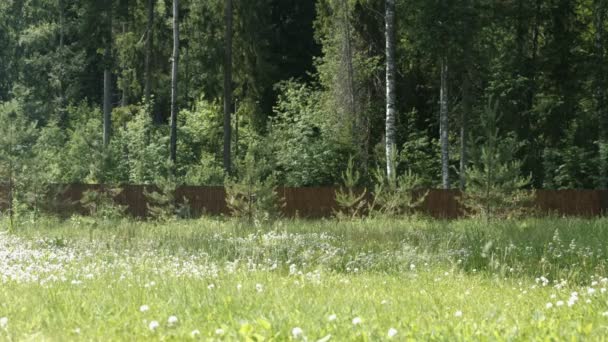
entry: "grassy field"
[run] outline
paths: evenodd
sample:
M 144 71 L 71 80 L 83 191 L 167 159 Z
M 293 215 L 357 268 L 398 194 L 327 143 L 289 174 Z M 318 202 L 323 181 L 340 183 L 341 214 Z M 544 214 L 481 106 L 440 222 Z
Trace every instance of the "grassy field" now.
M 76 218 L 63 222 L 50 220 L 21 224 L 11 233 L 0 231 L 0 340 L 64 341 L 69 340 L 300 340 L 317 341 L 438 340 L 442 341 L 499 340 L 605 340 L 608 335 L 608 219 L 536 219 L 487 223 L 469 220 L 447 222 L 417 219 L 344 222 L 328 221 L 279 221 L 273 224 L 249 225 L 233 221 L 206 219 L 158 224 L 126 221 L 115 222 L 93 221 L 87 218 Z

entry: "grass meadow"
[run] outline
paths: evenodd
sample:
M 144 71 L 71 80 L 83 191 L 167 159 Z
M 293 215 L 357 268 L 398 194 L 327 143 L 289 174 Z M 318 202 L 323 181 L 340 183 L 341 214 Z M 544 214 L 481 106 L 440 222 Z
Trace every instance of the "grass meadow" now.
M 608 219 L 547 218 L 488 222 L 476 220 L 441 221 L 424 219 L 339 221 L 283 220 L 265 224 L 250 224 L 220 218 L 164 222 L 105 221 L 79 217 L 64 221 L 51 219 L 20 223 L 12 232 L 0 231 L 0 340 L 19 341 L 203 340 L 208 341 L 386 341 L 503 341 L 606 340 L 608 335 Z

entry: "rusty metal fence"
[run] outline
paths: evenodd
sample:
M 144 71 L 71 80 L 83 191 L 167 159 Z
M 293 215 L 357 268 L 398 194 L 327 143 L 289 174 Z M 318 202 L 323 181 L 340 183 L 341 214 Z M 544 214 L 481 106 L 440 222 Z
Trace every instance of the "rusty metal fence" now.
M 608 190 L 536 190 L 535 204 L 540 213 L 568 216 L 582 216 L 589 217 L 598 216 L 608 213 Z M 277 191 L 280 197 L 284 199 L 283 214 L 287 217 L 318 218 L 331 217 L 337 206 L 335 199 L 335 187 L 309 187 L 303 188 L 279 187 Z M 177 189 L 176 198 L 180 201 L 186 200 L 193 216 L 229 214 L 225 199 L 225 191 L 223 187 L 196 186 L 182 186 Z M 459 194 L 459 190 L 446 190 L 430 189 L 420 208 L 421 212 L 435 218 L 450 219 L 460 217 L 462 210 L 457 198 Z M 102 185 L 76 184 L 70 185 L 54 186 L 55 192 L 54 202 L 51 208 L 58 214 L 67 216 L 73 213 L 86 213 L 79 201 L 87 190 L 99 190 Z M 145 189 L 152 190 L 152 188 L 140 185 L 124 185 L 121 192 L 115 197 L 115 202 L 126 207 L 127 213 L 135 217 L 146 217 L 148 210 L 148 205 L 145 194 Z M 0 187 L 0 199 L 6 197 L 7 192 L 5 188 Z M 6 206 L 5 201 L 0 200 L 0 208 Z

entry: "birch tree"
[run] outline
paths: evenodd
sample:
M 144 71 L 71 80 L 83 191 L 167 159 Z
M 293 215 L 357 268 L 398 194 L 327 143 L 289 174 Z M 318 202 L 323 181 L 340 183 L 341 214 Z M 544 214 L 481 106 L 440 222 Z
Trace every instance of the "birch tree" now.
M 600 177 L 599 186 L 604 189 L 608 188 L 608 113 L 606 110 L 606 100 L 605 91 L 606 83 L 604 67 L 605 59 L 604 30 L 606 11 L 606 0 L 594 0 L 594 20 L 595 38 L 594 36 L 596 65 L 595 82 L 596 112 L 600 122 L 599 133 L 599 175 Z
M 386 0 L 385 5 L 385 32 L 386 54 L 386 118 L 385 123 L 386 157 L 386 169 L 388 178 L 390 179 L 396 176 L 396 169 L 394 157 L 396 154 L 396 130 L 395 126 L 396 106 L 395 81 L 395 0 Z
M 440 97 L 440 136 L 441 154 L 442 176 L 442 186 L 445 190 L 450 188 L 449 171 L 449 138 L 448 134 L 449 128 L 449 121 L 448 112 L 449 108 L 448 99 L 448 61 L 447 56 L 443 56 L 441 60 L 441 66 L 440 64 L 441 74 Z

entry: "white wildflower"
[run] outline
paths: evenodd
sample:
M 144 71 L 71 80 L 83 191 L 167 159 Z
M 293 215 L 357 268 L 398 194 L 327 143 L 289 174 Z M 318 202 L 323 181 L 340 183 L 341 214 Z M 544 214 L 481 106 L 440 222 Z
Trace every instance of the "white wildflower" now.
M 160 326 L 159 322 L 154 320 L 155 321 L 151 321 L 148 326 L 149 330 L 154 331 Z
M 5 329 L 8 325 L 8 319 L 7 317 L 3 317 L 1 318 L 0 319 L 0 328 Z
M 175 316 L 173 315 L 168 318 L 167 322 L 169 326 L 172 326 L 178 323 L 178 318 Z
M 353 317 L 352 324 L 354 325 L 358 325 L 362 323 L 362 321 L 360 317 L 355 317 L 354 319 Z
M 142 305 L 141 307 L 140 305 L 139 311 L 143 313 L 144 312 L 150 311 L 148 310 L 150 309 L 148 305 Z
M 192 331 L 190 335 L 191 335 L 192 338 L 195 338 L 199 336 L 200 335 L 200 331 L 196 329 Z
M 559 307 L 563 306 L 564 304 L 565 303 L 561 300 L 560 300 L 556 302 L 556 306 Z
M 550 302 L 549 301 L 546 305 L 547 310 L 548 309 L 551 309 L 553 306 L 554 305 Z
M 328 316 L 328 321 L 335 321 L 337 319 L 337 315 L 335 314 L 330 314 L 332 315 Z
M 298 338 L 299 338 L 303 335 L 303 331 L 302 329 L 298 327 L 294 327 L 291 332 L 293 337 L 297 339 Z
M 398 331 L 396 329 L 392 328 L 389 329 L 387 334 L 389 338 L 391 338 L 397 335 Z
M 463 313 L 463 312 L 459 310 L 455 312 L 454 316 L 457 317 L 462 317 Z
M 215 330 L 215 334 L 219 336 L 220 336 L 224 335 L 225 331 L 221 328 L 219 328 Z

